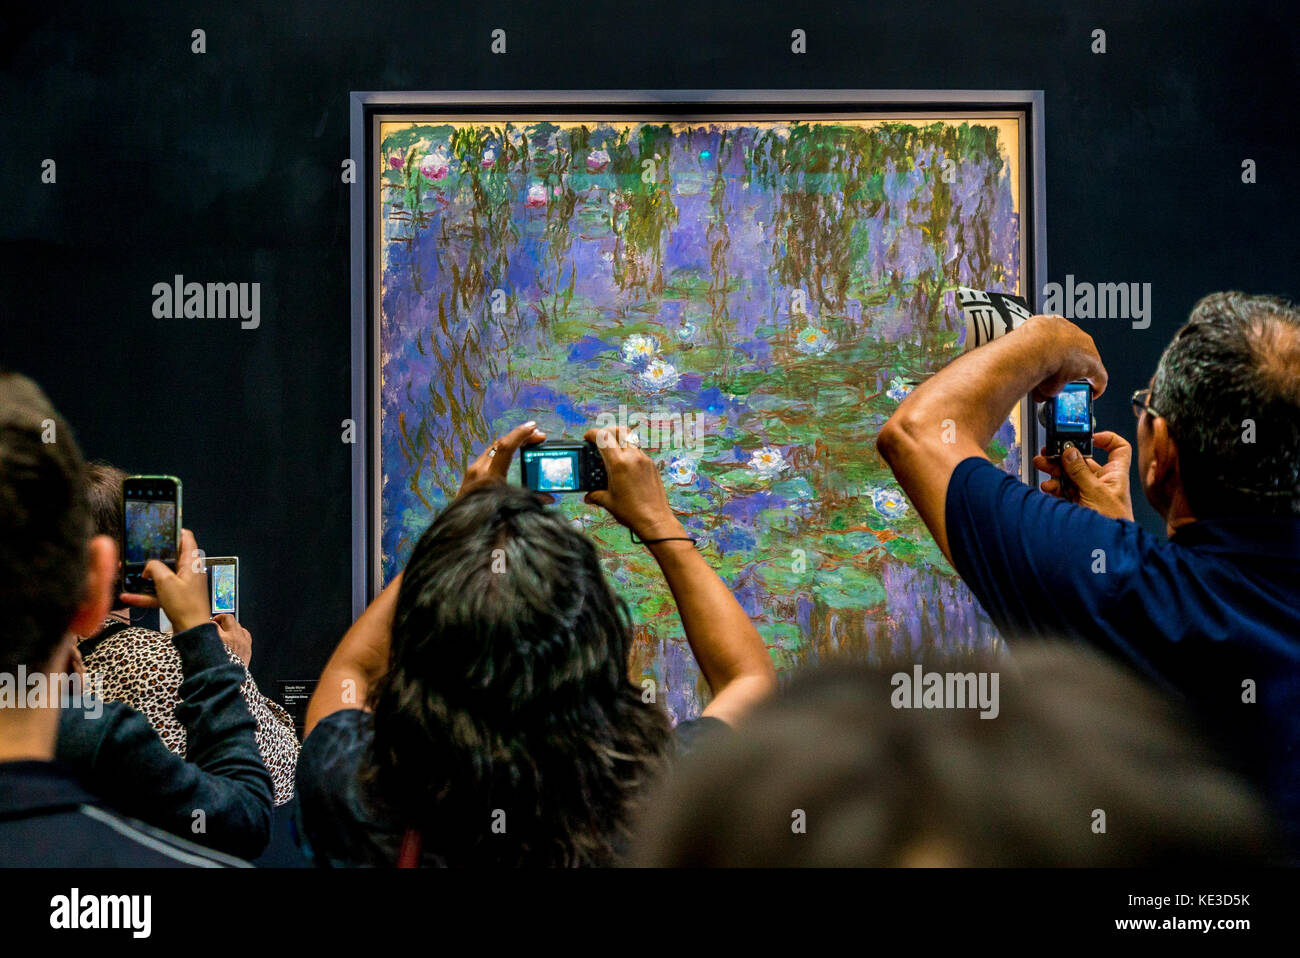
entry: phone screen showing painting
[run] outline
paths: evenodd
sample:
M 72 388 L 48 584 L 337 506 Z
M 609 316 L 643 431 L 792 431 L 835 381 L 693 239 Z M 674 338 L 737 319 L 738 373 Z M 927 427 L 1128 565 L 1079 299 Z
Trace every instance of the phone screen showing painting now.
M 890 118 L 652 122 L 612 119 L 510 123 L 408 118 L 380 122 L 375 226 L 382 272 L 379 296 L 381 551 L 385 582 L 399 570 L 433 515 L 455 494 L 462 468 L 497 435 L 531 418 L 554 439 L 578 439 L 589 426 L 641 419 L 640 443 L 661 466 L 672 506 L 756 623 L 781 670 L 843 654 L 870 660 L 920 649 L 983 650 L 995 636 L 873 448 L 875 435 L 912 386 L 961 352 L 964 322 L 953 294 L 958 287 L 1016 290 L 1025 256 L 1021 225 L 1021 118 Z M 605 514 L 573 495 L 557 502 L 601 547 L 607 572 L 632 611 L 638 631 L 631 674 L 654 681 L 659 699 L 678 720 L 699 714 L 708 697 L 654 559 Z M 1019 473 L 1021 452 L 1014 422 L 1007 422 L 988 452 L 1010 472 Z

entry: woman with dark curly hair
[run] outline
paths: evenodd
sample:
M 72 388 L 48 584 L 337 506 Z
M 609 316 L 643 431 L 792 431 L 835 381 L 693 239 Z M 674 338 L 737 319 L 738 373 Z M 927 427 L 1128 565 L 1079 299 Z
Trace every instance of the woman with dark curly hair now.
M 329 661 L 311 702 L 298 772 L 302 838 L 318 865 L 570 866 L 615 864 L 626 850 L 628 822 L 647 787 L 675 746 L 668 716 L 627 676 L 633 629 L 628 609 L 605 580 L 594 544 L 536 493 L 505 485 L 507 469 L 520 446 L 545 437 L 529 422 L 503 437 L 471 467 L 455 502 L 439 515 L 417 544 L 407 565 L 353 626 Z M 624 433 L 592 430 L 609 474 L 609 489 L 587 495 L 647 543 L 676 598 L 687 638 L 714 695 L 701 720 L 677 726 L 678 745 L 707 728 L 734 721 L 775 689 L 775 674 L 761 639 L 735 598 L 702 558 L 669 507 L 656 466 Z

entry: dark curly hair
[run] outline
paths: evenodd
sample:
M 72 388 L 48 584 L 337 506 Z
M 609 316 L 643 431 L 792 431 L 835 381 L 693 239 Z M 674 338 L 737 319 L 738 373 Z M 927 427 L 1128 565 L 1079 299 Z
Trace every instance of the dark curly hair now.
M 375 731 L 366 777 L 387 814 L 421 833 L 427 857 L 443 864 L 566 866 L 614 864 L 627 844 L 627 823 L 645 786 L 656 777 L 671 741 L 670 723 L 661 708 L 645 703 L 626 673 L 633 631 L 629 612 L 604 579 L 593 544 L 564 517 L 528 491 L 500 484 L 473 491 L 444 510 L 420 539 L 406 567 L 395 610 L 389 669 L 370 694 Z

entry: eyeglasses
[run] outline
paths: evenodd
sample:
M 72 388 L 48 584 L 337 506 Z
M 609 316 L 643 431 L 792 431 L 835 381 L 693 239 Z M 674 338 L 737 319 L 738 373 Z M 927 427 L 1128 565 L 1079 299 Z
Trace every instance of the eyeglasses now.
M 1161 414 L 1148 403 L 1151 390 L 1150 388 L 1144 388 L 1136 391 L 1132 394 L 1131 403 L 1133 407 L 1135 416 L 1140 418 L 1142 412 L 1144 411 L 1155 417 L 1160 418 Z

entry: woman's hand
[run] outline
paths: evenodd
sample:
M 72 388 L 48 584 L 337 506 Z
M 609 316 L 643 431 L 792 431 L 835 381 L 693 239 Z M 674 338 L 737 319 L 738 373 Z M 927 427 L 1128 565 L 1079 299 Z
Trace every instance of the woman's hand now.
M 517 451 L 524 445 L 532 445 L 544 441 L 546 434 L 537 428 L 535 421 L 529 421 L 519 426 L 497 439 L 468 469 L 456 496 L 457 500 L 474 489 L 494 483 L 507 481 L 510 466 Z
M 221 639 L 229 648 L 237 654 L 246 667 L 251 663 L 252 647 L 251 633 L 239 623 L 233 615 L 224 613 L 213 617 L 212 621 L 216 624 Z
M 628 440 L 628 431 L 620 426 L 616 431 L 603 428 L 588 430 L 584 438 L 595 443 L 604 461 L 608 478 L 608 489 L 589 492 L 583 501 L 603 507 L 618 521 L 644 540 L 686 535 L 684 529 L 671 510 L 660 474 L 654 462 L 636 445 Z

